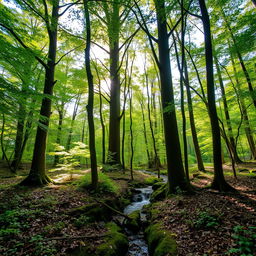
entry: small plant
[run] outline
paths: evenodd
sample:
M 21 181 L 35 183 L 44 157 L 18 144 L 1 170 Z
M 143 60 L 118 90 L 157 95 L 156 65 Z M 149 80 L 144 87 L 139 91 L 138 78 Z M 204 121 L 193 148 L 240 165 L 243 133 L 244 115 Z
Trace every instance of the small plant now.
M 251 256 L 255 255 L 256 249 L 256 243 L 255 245 L 256 237 L 256 227 L 250 227 L 236 226 L 233 228 L 234 234 L 231 236 L 235 239 L 236 245 L 236 247 L 229 250 L 229 254 L 230 253 L 237 255 L 246 256 Z
M 82 227 L 88 223 L 90 222 L 90 217 L 86 216 L 87 215 L 83 215 L 81 216 L 74 221 L 74 226 L 78 227 L 78 228 Z
M 199 228 L 213 228 L 219 225 L 220 219 L 220 217 L 209 213 L 210 212 L 204 211 L 202 212 L 200 212 L 193 224 L 194 224 L 194 227 Z
M 64 222 L 59 222 L 51 224 L 50 224 L 44 227 L 44 232 L 48 234 L 58 233 L 66 226 Z

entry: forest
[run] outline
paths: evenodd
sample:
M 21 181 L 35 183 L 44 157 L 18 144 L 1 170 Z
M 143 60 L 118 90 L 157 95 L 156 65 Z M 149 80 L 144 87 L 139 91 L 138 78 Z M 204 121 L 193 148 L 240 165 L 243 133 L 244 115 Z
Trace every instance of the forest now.
M 52 256 L 56 255 L 85 256 L 236 256 L 256 256 L 256 16 L 256 0 L 28 0 L 0 0 L 0 243 L 0 256 Z

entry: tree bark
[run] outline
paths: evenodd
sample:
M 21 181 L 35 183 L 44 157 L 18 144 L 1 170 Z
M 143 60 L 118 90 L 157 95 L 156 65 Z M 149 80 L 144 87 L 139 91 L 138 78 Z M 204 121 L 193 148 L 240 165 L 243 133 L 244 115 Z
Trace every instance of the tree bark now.
M 62 126 L 63 122 L 64 114 L 64 102 L 62 102 L 60 108 L 58 110 L 59 118 L 58 122 L 57 135 L 56 140 L 56 144 L 60 145 L 61 141 Z M 59 162 L 60 156 L 56 154 L 55 153 L 54 160 L 54 165 L 57 165 Z
M 198 170 L 205 172 L 205 170 L 202 158 L 201 151 L 199 145 L 196 128 L 195 123 L 194 115 L 193 106 L 190 88 L 188 72 L 186 60 L 186 58 L 184 62 L 185 81 L 186 90 L 188 103 L 188 109 L 189 113 L 190 125 L 192 136 L 194 147 L 195 152 L 197 160 Z
M 210 22 L 208 12 L 204 0 L 199 0 L 200 10 L 201 8 L 202 19 L 204 31 L 205 50 L 206 66 L 207 91 L 208 108 L 211 124 L 212 133 L 213 149 L 214 173 L 214 178 L 211 187 L 220 191 L 230 191 L 232 188 L 225 180 L 223 172 L 221 154 L 221 145 L 220 130 L 218 120 L 217 112 L 215 102 L 215 91 L 214 80 L 213 65 L 212 46 L 210 26 Z
M 91 71 L 90 60 L 90 55 L 91 37 L 90 16 L 88 8 L 88 0 L 84 0 L 84 10 L 86 25 L 86 42 L 85 57 L 85 61 L 86 71 L 89 89 L 88 90 L 88 103 L 86 108 L 87 108 L 88 121 L 89 135 L 89 148 L 90 152 L 91 170 L 91 181 L 92 187 L 93 189 L 97 189 L 98 183 L 97 160 L 96 153 L 95 140 L 95 136 L 94 119 L 93 115 L 94 101 L 94 91 L 93 76 Z
M 168 180 L 169 193 L 176 192 L 178 188 L 184 190 L 190 190 L 190 187 L 186 179 L 183 166 L 178 131 L 174 100 L 174 96 L 171 71 L 169 49 L 167 26 L 165 8 L 165 0 L 155 1 L 155 3 L 157 18 L 158 42 L 159 60 L 158 67 L 159 67 L 161 90 L 161 95 L 163 112 L 164 130 L 167 160 Z
M 120 22 L 119 11 L 120 7 L 118 2 L 113 2 L 111 8 L 112 6 L 111 14 L 108 9 L 108 13 L 111 17 L 108 22 L 108 30 L 110 53 L 110 79 L 111 83 L 110 96 L 110 106 L 109 129 L 109 142 L 107 163 L 111 165 L 120 165 L 120 88 L 119 65 L 119 44 Z
M 42 101 L 41 107 L 40 114 L 39 124 L 37 128 L 36 137 L 34 146 L 32 162 L 30 172 L 27 178 L 21 182 L 21 185 L 35 186 L 47 184 L 47 183 L 51 182 L 50 178 L 47 176 L 45 166 L 45 159 L 47 136 L 48 130 L 50 117 L 51 113 L 51 98 L 50 98 L 53 94 L 53 88 L 55 83 L 54 78 L 56 56 L 57 38 L 57 32 L 59 13 L 58 15 L 59 5 L 59 0 L 55 0 L 52 4 L 52 9 L 51 22 L 48 26 L 49 46 L 48 54 L 47 59 L 47 64 L 45 67 L 45 75 L 44 90 L 43 92 L 45 96 Z

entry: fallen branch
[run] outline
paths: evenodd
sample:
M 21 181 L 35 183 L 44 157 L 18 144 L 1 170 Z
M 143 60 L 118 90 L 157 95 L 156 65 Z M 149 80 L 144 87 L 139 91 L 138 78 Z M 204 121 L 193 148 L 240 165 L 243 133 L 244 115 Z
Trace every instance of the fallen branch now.
M 67 240 L 65 239 L 70 240 L 85 239 L 92 239 L 104 237 L 107 235 L 105 234 L 101 234 L 103 235 L 99 235 L 85 236 L 80 236 L 64 237 L 53 237 L 44 239 L 45 241 L 54 240 Z
M 122 216 L 128 220 L 132 220 L 129 216 L 115 209 L 104 202 L 97 199 L 93 199 L 98 203 L 101 204 L 108 208 L 112 211 L 116 213 L 121 216 Z

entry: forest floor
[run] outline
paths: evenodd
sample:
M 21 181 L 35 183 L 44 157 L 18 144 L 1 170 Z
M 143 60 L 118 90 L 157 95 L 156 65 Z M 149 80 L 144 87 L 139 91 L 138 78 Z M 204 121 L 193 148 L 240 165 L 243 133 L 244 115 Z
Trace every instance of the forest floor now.
M 111 179 L 110 183 L 97 194 L 91 194 L 80 185 L 84 182 L 81 178 L 85 176 L 89 179 L 88 170 L 78 170 L 72 174 L 72 181 L 69 174 L 59 172 L 50 174 L 57 184 L 32 189 L 14 186 L 28 173 L 26 169 L 19 172 L 19 176 L 12 176 L 4 168 L 0 168 L 0 255 L 48 255 L 74 255 L 74 250 L 89 244 L 93 253 L 94 248 L 103 243 L 107 229 L 104 222 L 109 221 L 110 214 L 99 219 L 86 217 L 78 212 L 84 207 L 99 204 L 99 200 L 109 203 L 118 210 L 126 203 L 124 198 L 130 196 L 128 189 L 134 186 L 143 185 L 149 176 L 140 172 L 135 172 L 135 180 L 132 184 L 129 180 L 129 172 L 123 173 L 112 172 L 108 174 Z M 229 165 L 224 166 L 227 181 L 237 189 L 239 193 L 226 194 L 208 189 L 198 190 L 195 195 L 189 196 L 181 194 L 169 197 L 159 202 L 153 204 L 157 217 L 152 221 L 162 223 L 164 227 L 174 233 L 178 246 L 178 255 L 186 256 L 199 255 L 205 256 L 234 255 L 256 255 L 255 243 L 256 235 L 256 173 L 256 162 L 239 166 L 238 176 L 237 180 L 232 177 Z M 208 185 L 212 178 L 212 168 L 208 167 L 206 173 L 195 173 L 191 175 L 193 185 L 200 189 Z

